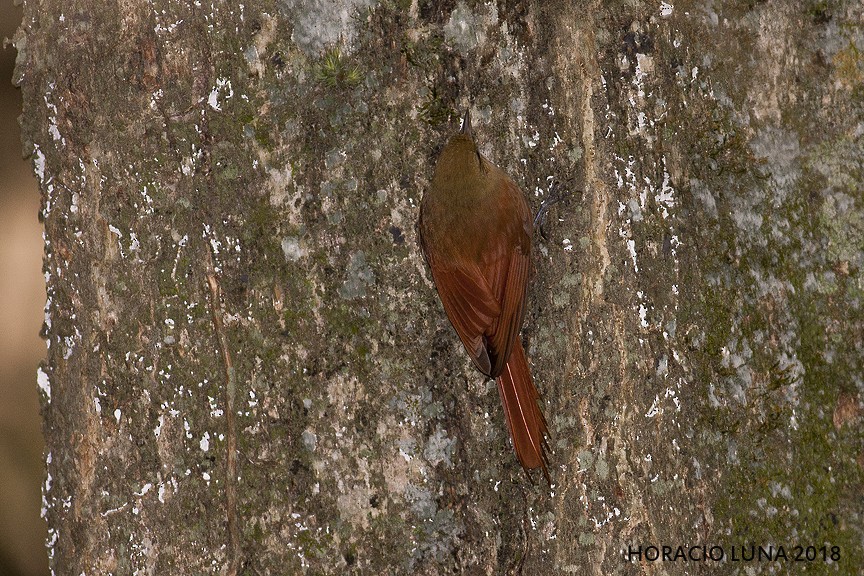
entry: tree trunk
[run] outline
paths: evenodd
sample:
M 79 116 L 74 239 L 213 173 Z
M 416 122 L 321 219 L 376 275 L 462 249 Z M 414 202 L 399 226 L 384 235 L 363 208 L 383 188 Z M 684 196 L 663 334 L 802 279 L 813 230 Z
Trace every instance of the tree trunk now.
M 849 575 L 864 563 L 864 411 L 864 199 L 864 11 L 859 1 L 702 3 L 371 0 L 119 3 L 45 0 L 26 4 L 16 79 L 24 89 L 23 129 L 41 185 L 45 240 L 47 362 L 39 372 L 48 455 L 44 493 L 51 565 L 58 574 L 690 574 L 718 566 L 722 573 L 769 573 L 789 567 Z M 512 451 L 495 386 L 476 372 L 441 309 L 416 242 L 415 222 L 436 154 L 469 105 L 482 152 L 521 183 L 534 209 L 555 196 L 535 235 L 530 305 L 522 335 L 551 430 L 553 488 L 524 476 Z M 753 546 L 773 551 L 774 560 L 746 561 Z M 815 546 L 815 559 L 796 564 L 797 547 Z

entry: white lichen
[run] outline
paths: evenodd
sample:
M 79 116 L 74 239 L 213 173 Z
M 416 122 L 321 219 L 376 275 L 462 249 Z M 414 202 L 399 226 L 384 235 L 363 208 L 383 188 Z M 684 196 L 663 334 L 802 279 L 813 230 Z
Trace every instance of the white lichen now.
M 51 385 L 49 377 L 47 373 L 40 367 L 37 368 L 37 383 L 40 389 L 45 395 L 48 403 L 52 402 L 51 401 Z

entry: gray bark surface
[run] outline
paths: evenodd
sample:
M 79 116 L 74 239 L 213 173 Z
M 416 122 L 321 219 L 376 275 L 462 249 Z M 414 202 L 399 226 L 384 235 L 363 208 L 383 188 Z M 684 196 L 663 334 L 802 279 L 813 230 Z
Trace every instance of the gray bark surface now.
M 45 244 L 47 362 L 39 372 L 48 455 L 44 493 L 51 565 L 56 574 L 688 574 L 857 573 L 864 564 L 864 313 L 864 6 L 857 0 L 829 2 L 449 2 L 360 0 L 118 3 L 46 0 L 26 3 L 16 76 L 25 96 L 22 126 L 41 186 Z M 482 152 L 521 184 L 534 208 L 558 194 L 534 240 L 534 273 L 523 339 L 551 429 L 553 489 L 525 478 L 510 447 L 496 388 L 475 372 L 444 315 L 417 245 L 414 221 L 438 151 L 469 104 Z M 625 559 L 626 550 L 662 546 L 723 546 L 725 561 Z M 731 561 L 753 546 L 784 546 L 789 560 Z M 824 548 L 813 561 L 795 563 L 795 546 Z

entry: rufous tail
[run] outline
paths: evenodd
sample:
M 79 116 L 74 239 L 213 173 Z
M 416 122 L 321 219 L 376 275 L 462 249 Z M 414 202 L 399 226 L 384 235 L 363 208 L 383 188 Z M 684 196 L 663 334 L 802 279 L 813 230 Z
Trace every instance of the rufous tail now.
M 519 462 L 526 471 L 541 468 L 546 479 L 552 485 L 547 466 L 546 448 L 547 424 L 538 404 L 539 395 L 533 383 L 521 342 L 517 339 L 513 345 L 511 352 L 504 369 L 497 379 L 497 383 L 510 433 Z

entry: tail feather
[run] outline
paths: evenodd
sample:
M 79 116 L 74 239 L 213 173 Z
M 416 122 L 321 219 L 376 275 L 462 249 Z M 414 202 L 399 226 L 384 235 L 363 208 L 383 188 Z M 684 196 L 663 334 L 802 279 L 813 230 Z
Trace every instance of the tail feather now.
M 514 343 L 511 352 L 504 369 L 497 379 L 498 387 L 505 413 L 507 423 L 517 456 L 522 466 L 526 471 L 541 468 L 546 479 L 551 484 L 548 468 L 546 437 L 548 433 L 547 424 L 538 404 L 539 395 L 533 383 L 521 342 L 517 339 Z

